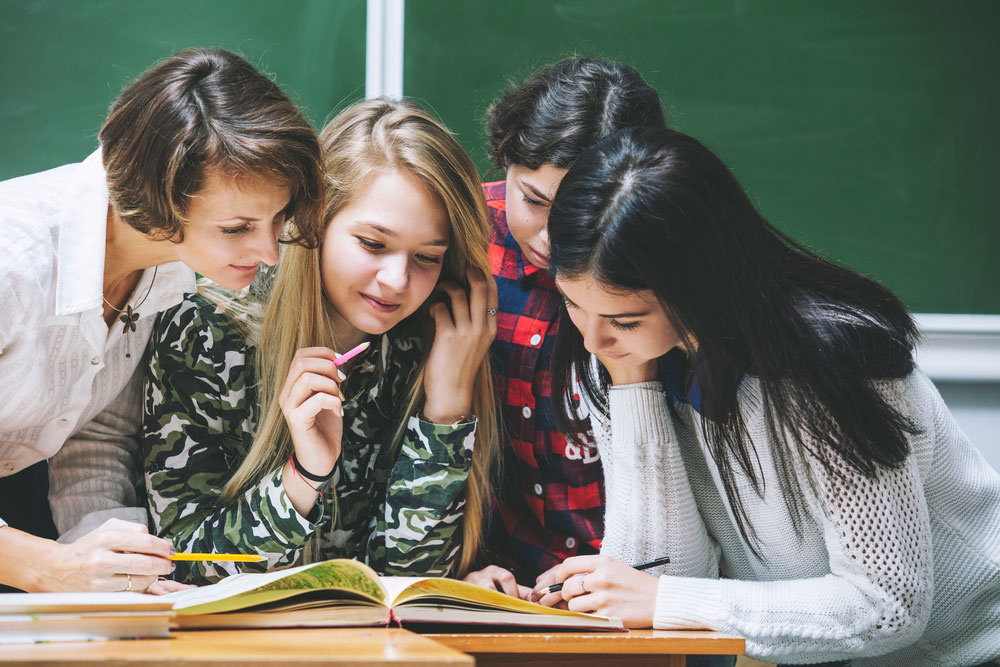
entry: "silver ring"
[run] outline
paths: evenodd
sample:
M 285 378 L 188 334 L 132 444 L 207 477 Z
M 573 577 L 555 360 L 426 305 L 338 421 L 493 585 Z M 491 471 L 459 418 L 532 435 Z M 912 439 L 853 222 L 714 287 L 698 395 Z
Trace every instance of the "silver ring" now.
M 126 573 L 125 575 L 127 579 L 127 586 L 125 590 L 125 592 L 131 591 L 132 587 L 132 580 L 130 574 Z
M 590 592 L 585 585 L 585 575 L 579 573 L 577 576 L 581 590 L 584 594 L 589 594 Z
M 490 307 L 486 311 L 488 315 L 493 316 L 497 315 L 497 309 L 495 308 Z

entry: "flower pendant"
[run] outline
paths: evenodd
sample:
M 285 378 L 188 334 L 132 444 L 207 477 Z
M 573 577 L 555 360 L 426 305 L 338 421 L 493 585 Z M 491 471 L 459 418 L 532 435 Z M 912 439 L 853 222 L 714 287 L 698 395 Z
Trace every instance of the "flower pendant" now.
M 139 318 L 139 313 L 133 310 L 131 305 L 127 305 L 125 311 L 121 312 L 119 318 L 123 325 L 123 335 L 128 333 L 129 331 L 136 332 L 136 323 Z

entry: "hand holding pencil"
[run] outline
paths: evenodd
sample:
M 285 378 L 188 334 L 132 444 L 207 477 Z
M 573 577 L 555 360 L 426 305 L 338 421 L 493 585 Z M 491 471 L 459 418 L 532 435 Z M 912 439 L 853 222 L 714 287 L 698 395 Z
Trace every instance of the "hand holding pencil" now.
M 170 542 L 149 533 L 147 525 L 116 519 L 109 519 L 96 529 L 67 544 L 44 541 L 45 551 L 36 550 L 32 557 L 24 557 L 26 569 L 39 573 L 35 578 L 38 582 L 25 589 L 31 592 L 129 591 L 142 593 L 162 575 L 167 575 L 174 569 L 168 558 L 173 547 Z
M 650 575 L 637 568 L 605 555 L 588 555 L 568 558 L 560 564 L 543 573 L 538 577 L 532 596 L 534 601 L 545 606 L 558 606 L 572 610 L 621 618 L 627 627 L 651 627 L 659 583 L 658 577 Z M 646 569 L 665 564 L 670 560 L 665 557 L 637 566 Z

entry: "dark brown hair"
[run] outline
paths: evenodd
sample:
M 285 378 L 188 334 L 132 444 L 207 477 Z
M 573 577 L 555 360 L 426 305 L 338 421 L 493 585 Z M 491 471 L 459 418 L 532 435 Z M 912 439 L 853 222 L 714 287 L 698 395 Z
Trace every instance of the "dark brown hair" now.
M 124 90 L 112 106 L 99 135 L 111 201 L 118 216 L 138 231 L 158 237 L 182 240 L 189 197 L 201 190 L 207 169 L 215 168 L 244 177 L 259 178 L 289 187 L 291 199 L 287 212 L 292 232 L 285 240 L 316 246 L 319 240 L 324 186 L 320 148 L 316 133 L 294 104 L 275 83 L 237 54 L 217 49 L 186 49 L 153 66 Z
M 658 95 L 634 68 L 620 63 L 583 57 L 567 57 L 540 70 L 520 84 L 511 84 L 486 113 L 490 156 L 496 166 L 504 170 L 513 163 L 533 170 L 548 164 L 567 169 L 582 151 L 600 139 L 626 127 L 635 126 L 664 128 L 666 121 Z

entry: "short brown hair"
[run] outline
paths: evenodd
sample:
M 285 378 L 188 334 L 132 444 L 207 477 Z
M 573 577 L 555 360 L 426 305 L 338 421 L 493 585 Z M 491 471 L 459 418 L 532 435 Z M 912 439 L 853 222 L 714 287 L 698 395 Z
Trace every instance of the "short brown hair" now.
M 318 135 L 294 104 L 276 84 L 240 56 L 222 49 L 186 49 L 151 67 L 123 91 L 113 105 L 99 135 L 111 201 L 119 218 L 142 233 L 181 240 L 189 198 L 202 188 L 206 169 L 212 167 L 287 185 L 291 195 L 288 214 L 294 234 L 285 241 L 297 241 L 312 246 L 319 245 L 324 188 Z

